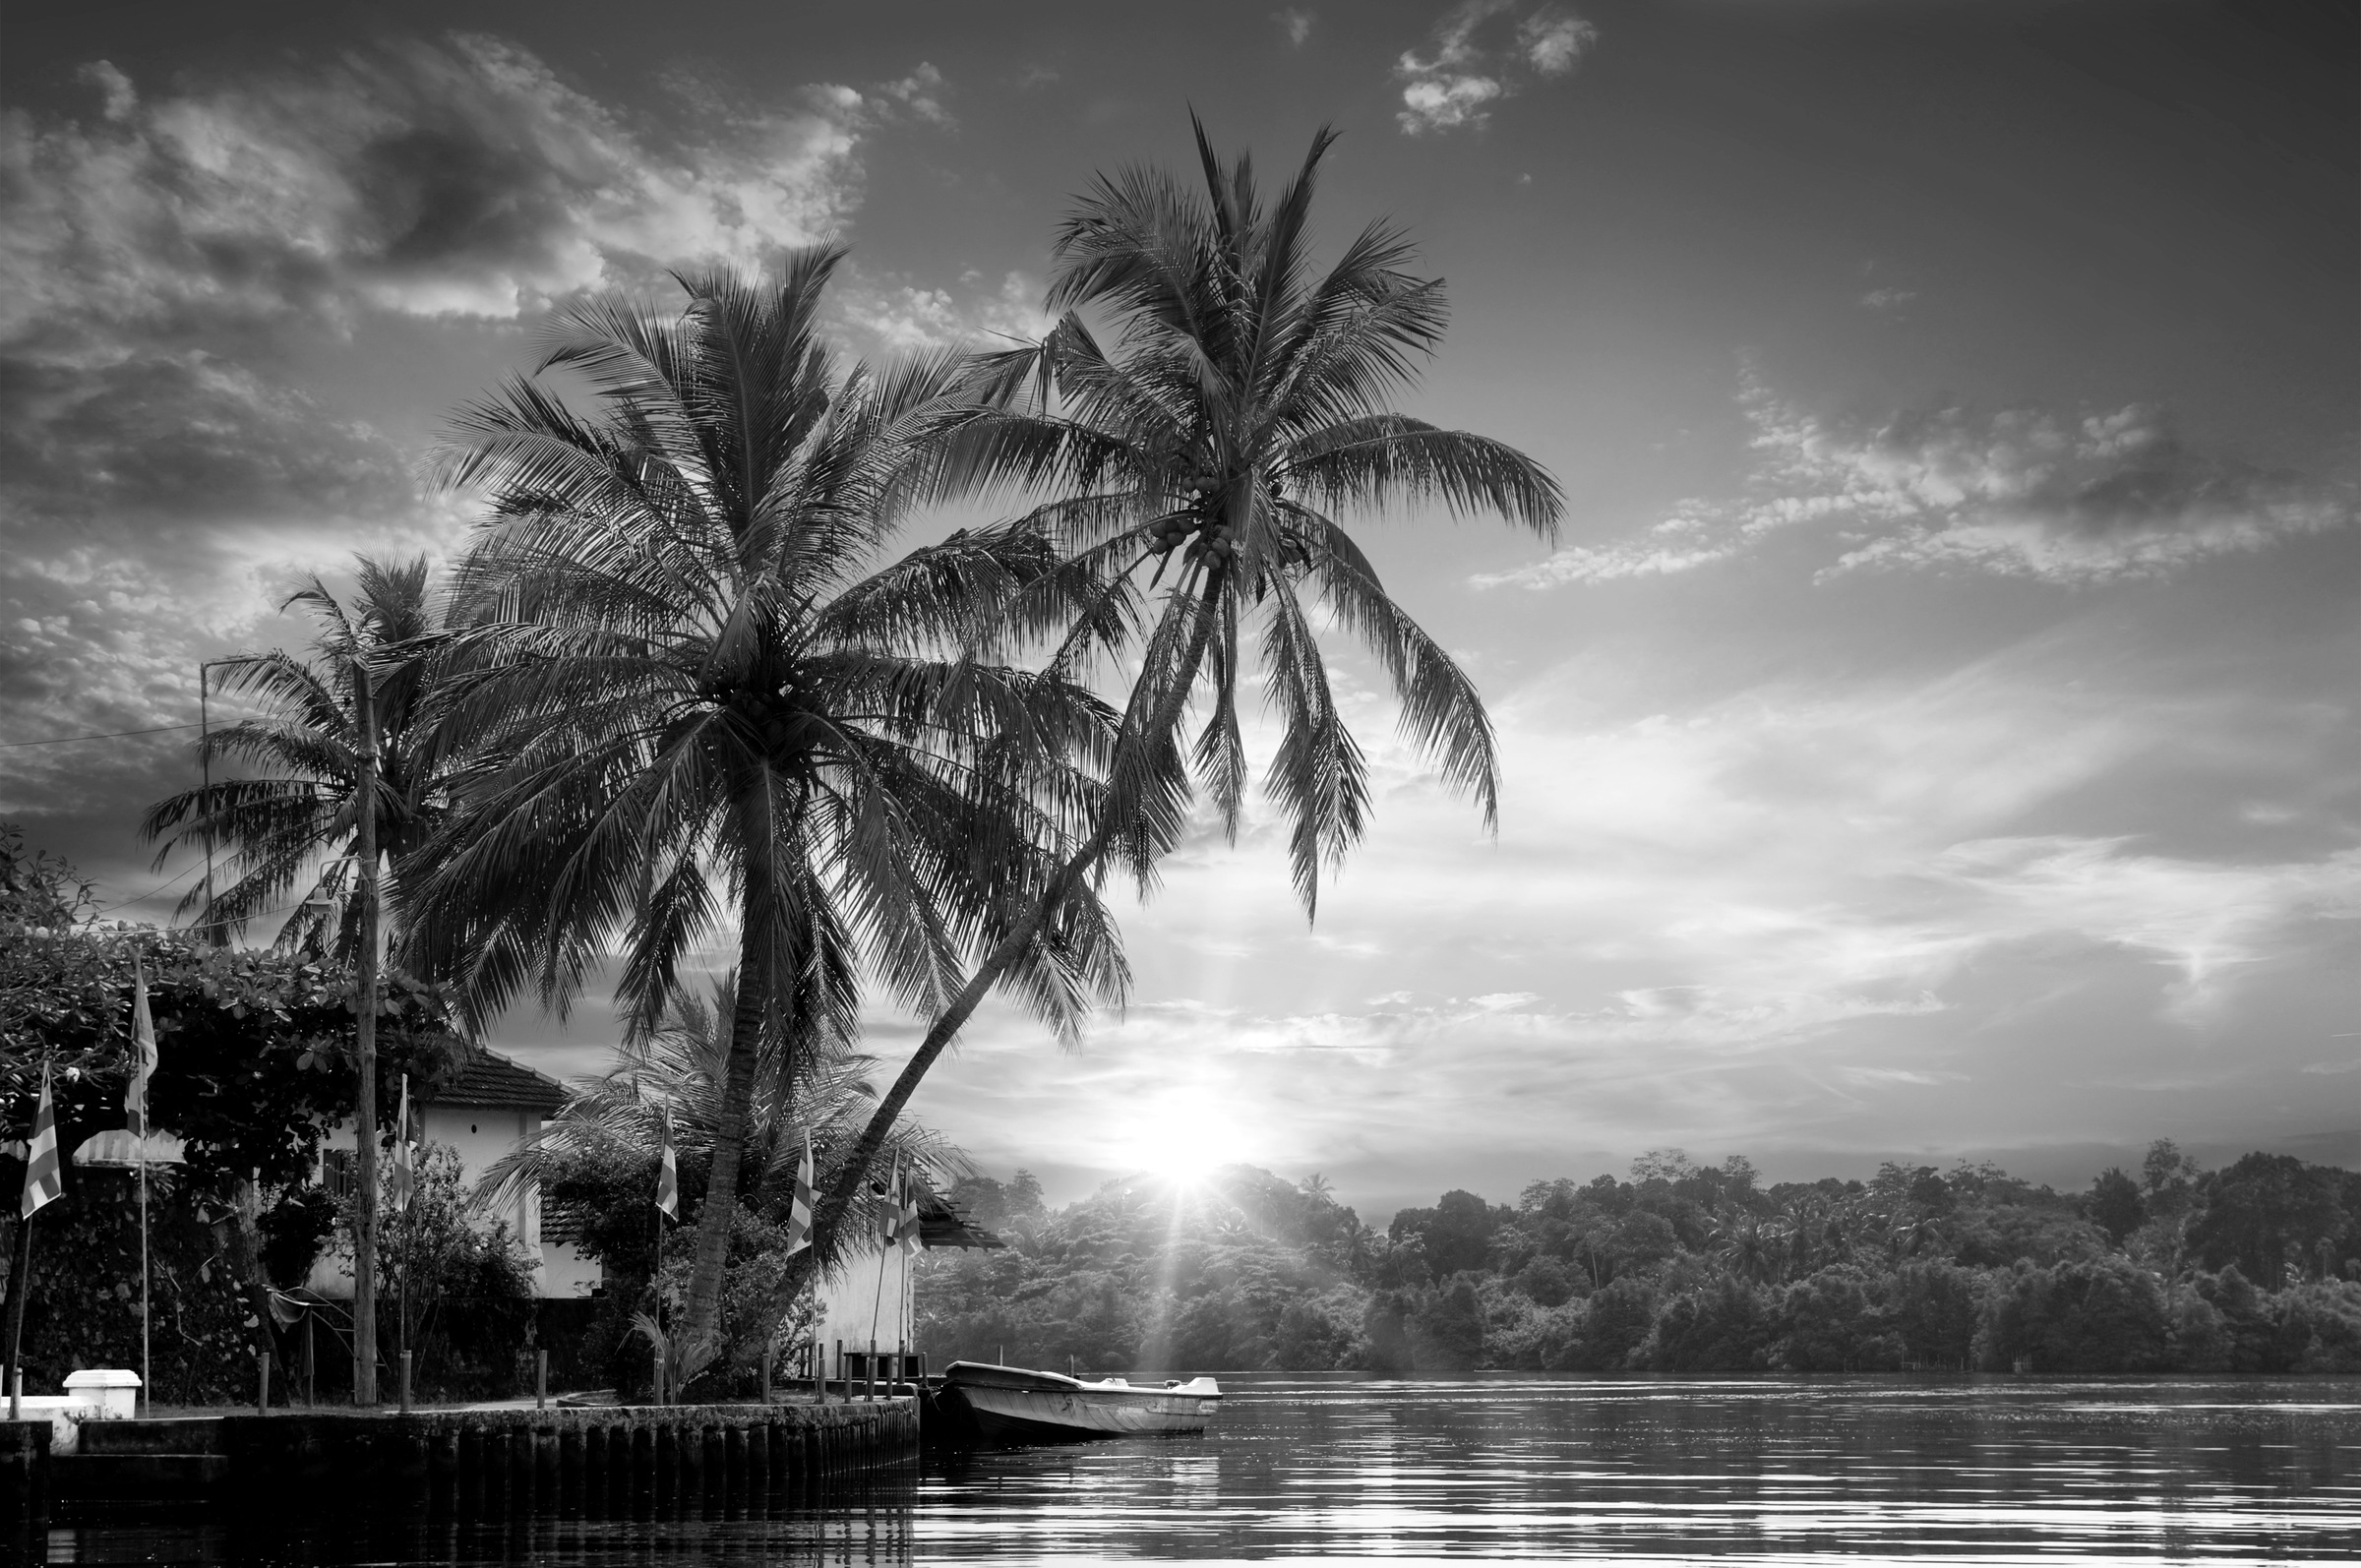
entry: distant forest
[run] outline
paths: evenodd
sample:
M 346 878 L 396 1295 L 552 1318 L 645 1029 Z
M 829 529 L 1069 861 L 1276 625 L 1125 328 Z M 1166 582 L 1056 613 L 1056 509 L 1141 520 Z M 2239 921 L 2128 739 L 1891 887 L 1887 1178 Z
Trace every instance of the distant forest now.
M 1984 1166 L 1882 1168 L 1875 1179 L 1763 1185 L 1746 1158 L 1696 1166 L 1676 1150 L 1644 1155 L 1625 1178 L 1535 1181 L 1509 1206 L 1458 1189 L 1396 1215 L 1383 1233 L 1363 1224 L 1315 1177 L 1300 1185 L 1241 1165 L 1191 1186 L 1126 1179 L 1053 1214 L 1032 1176 L 965 1178 L 950 1195 L 1009 1243 L 1004 1249 L 930 1254 L 918 1292 L 920 1341 L 938 1364 L 954 1357 L 1098 1373 L 1268 1369 L 1687 1371 L 2361 1372 L 2361 1174 L 2258 1152 L 2210 1173 L 2159 1140 L 2137 1175 L 2110 1169 L 2086 1191 L 2061 1193 Z

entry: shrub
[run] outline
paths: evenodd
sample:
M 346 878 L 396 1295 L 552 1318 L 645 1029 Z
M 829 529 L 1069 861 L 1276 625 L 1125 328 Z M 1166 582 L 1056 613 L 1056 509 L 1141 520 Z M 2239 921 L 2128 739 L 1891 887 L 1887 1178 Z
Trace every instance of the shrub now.
M 1658 1314 L 1646 1360 L 1653 1369 L 1668 1371 L 1757 1371 L 1767 1368 L 1778 1325 L 1772 1294 L 1734 1277 L 1726 1277 L 1711 1288 L 1674 1297 Z
M 1996 1370 L 2121 1372 L 2162 1369 L 2166 1364 L 2167 1304 L 2162 1285 L 2151 1275 L 2119 1256 L 2039 1268 L 2024 1262 L 1987 1299 L 1981 1335 L 1983 1364 Z
M 1819 1272 L 1788 1287 L 1781 1303 L 1777 1361 L 1783 1368 L 1800 1371 L 1889 1370 L 1900 1363 L 1902 1341 L 1890 1331 L 1887 1315 L 1871 1294 L 1871 1282 L 1856 1266 L 1839 1265 Z

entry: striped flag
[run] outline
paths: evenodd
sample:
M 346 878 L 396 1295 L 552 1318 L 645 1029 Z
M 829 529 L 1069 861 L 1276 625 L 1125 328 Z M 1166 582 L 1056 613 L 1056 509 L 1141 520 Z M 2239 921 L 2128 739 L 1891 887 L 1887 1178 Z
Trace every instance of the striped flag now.
M 127 1129 L 135 1139 L 145 1139 L 148 1132 L 148 1088 L 157 1060 L 155 1040 L 149 998 L 144 977 L 144 966 L 135 954 L 135 988 L 132 1018 L 134 1064 L 124 1103 Z
M 21 1211 L 23 1218 L 30 1220 L 40 1208 L 62 1196 L 62 1175 L 56 1137 L 54 1108 L 48 1071 L 45 1062 L 34 1124 L 29 1147 Z
M 654 1201 L 656 1207 L 668 1217 L 678 1219 L 678 1182 L 676 1155 L 668 1106 L 661 1113 L 662 1143 L 658 1176 Z
M 404 1212 L 415 1191 L 415 1173 L 409 1129 L 410 1124 L 408 1076 L 404 1073 L 401 1079 L 401 1090 L 394 1145 L 389 1173 L 388 1199 L 395 1213 Z
M 811 1246 L 815 1204 L 814 1181 L 814 1162 L 809 1128 L 805 1131 L 802 1155 L 792 1193 L 785 1254 L 790 1255 Z
M 898 1210 L 894 1236 L 906 1256 L 923 1248 L 918 1193 L 919 1182 L 916 1172 L 897 1173 L 896 1201 Z

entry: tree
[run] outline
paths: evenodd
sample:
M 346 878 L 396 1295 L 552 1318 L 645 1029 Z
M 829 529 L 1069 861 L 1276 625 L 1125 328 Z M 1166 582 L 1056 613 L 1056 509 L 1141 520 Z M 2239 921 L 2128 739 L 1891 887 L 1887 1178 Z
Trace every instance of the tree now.
M 365 557 L 359 559 L 360 591 L 349 614 L 318 578 L 287 602 L 309 604 L 322 624 L 315 661 L 307 665 L 280 651 L 226 660 L 226 686 L 260 693 L 266 715 L 200 739 L 201 754 L 258 762 L 268 773 L 176 796 L 151 809 L 142 826 L 147 840 L 164 839 L 157 868 L 177 844 L 202 836 L 210 858 L 220 839 L 230 842 L 239 875 L 226 895 L 216 892 L 212 874 L 181 905 L 202 907 L 206 932 L 217 941 L 313 874 L 319 881 L 281 929 L 280 944 L 334 955 L 353 964 L 358 977 L 355 1030 L 359 1092 L 356 1125 L 355 1399 L 364 1405 L 376 1402 L 375 1331 L 377 1184 L 374 1093 L 382 858 L 418 848 L 448 793 L 416 717 L 422 701 L 422 650 L 433 629 L 425 606 L 426 561 L 388 569 Z
M 142 818 L 142 838 L 158 844 L 157 869 L 176 851 L 203 843 L 227 856 L 229 885 L 199 884 L 179 906 L 211 934 L 284 911 L 277 945 L 350 960 L 359 949 L 361 913 L 355 893 L 364 751 L 376 747 L 374 833 L 380 854 L 398 865 L 422 847 L 450 801 L 451 765 L 419 719 L 429 690 L 422 651 L 437 630 L 427 595 L 429 569 L 425 558 L 391 566 L 360 556 L 349 604 L 339 600 L 316 577 L 287 603 L 307 605 L 322 627 L 309 660 L 277 650 L 223 660 L 215 679 L 223 691 L 257 698 L 261 713 L 212 731 L 199 743 L 208 760 L 255 767 L 254 776 L 220 780 L 158 802 Z
M 2208 1269 L 2219 1269 L 2234 1260 L 2246 1276 L 2268 1289 L 2283 1284 L 2290 1268 L 2306 1273 L 2318 1240 L 2335 1236 L 2345 1221 L 2337 1173 L 2288 1156 L 2255 1152 L 2207 1177 L 2202 1184 L 2203 1211 L 2190 1227 L 2189 1243 Z
M 266 1195 L 310 1181 L 327 1128 L 349 1119 L 373 1150 L 380 1132 L 366 1116 L 353 1027 L 360 996 L 350 968 L 298 955 L 216 948 L 187 933 L 125 927 L 34 928 L 13 917 L 0 899 L 0 1137 L 21 1140 L 30 1134 L 44 1062 L 50 1066 L 61 1149 L 71 1150 L 95 1131 L 120 1127 L 128 1073 L 135 960 L 145 975 L 159 1048 L 148 1103 L 153 1124 L 185 1141 L 184 1190 L 201 1201 L 217 1228 L 221 1251 L 247 1294 L 256 1349 L 270 1351 L 268 1286 L 261 1252 Z M 445 1031 L 445 1011 L 437 994 L 395 974 L 377 999 L 388 1047 L 374 1064 L 376 1104 L 392 1105 L 386 1091 L 401 1072 L 428 1090 L 454 1064 L 458 1043 Z M 83 1175 L 70 1161 L 64 1174 L 71 1199 Z
M 1473 1192 L 1457 1189 L 1444 1193 L 1431 1209 L 1406 1209 L 1395 1216 L 1388 1233 L 1395 1241 L 1414 1234 L 1421 1237 L 1424 1256 L 1437 1281 L 1465 1271 L 1483 1269 L 1489 1261 L 1494 1236 L 1500 1226 L 1503 1211 L 1497 1211 Z
M 1309 255 L 1309 218 L 1317 169 L 1334 136 L 1321 130 L 1297 175 L 1266 209 L 1245 155 L 1225 166 L 1196 125 L 1202 192 L 1157 169 L 1103 176 L 1060 225 L 1048 303 L 1060 319 L 1045 339 L 987 360 L 971 406 L 942 420 L 934 494 L 1054 493 L 1026 520 L 1057 535 L 1093 592 L 1051 656 L 1052 671 L 1079 670 L 1100 652 L 1138 657 L 1093 829 L 1035 897 L 1033 910 L 938 1013 L 863 1134 L 874 1145 L 1025 940 L 1113 861 L 1145 886 L 1185 826 L 1199 785 L 1235 836 L 1249 778 L 1237 703 L 1258 628 L 1266 692 L 1283 722 L 1267 791 L 1289 822 L 1292 878 L 1308 915 L 1315 912 L 1319 879 L 1362 835 L 1370 809 L 1365 759 L 1335 699 L 1314 617 L 1322 611 L 1373 655 L 1402 703 L 1402 731 L 1493 822 L 1496 797 L 1493 734 L 1473 682 L 1386 592 L 1374 567 L 1337 518 L 1350 513 L 1435 502 L 1454 514 L 1490 513 L 1552 539 L 1562 505 L 1546 470 L 1503 443 L 1412 419 L 1387 405 L 1440 341 L 1446 318 L 1442 282 L 1412 275 L 1409 241 L 1385 222 L 1367 226 L 1323 273 Z M 1208 711 L 1191 747 L 1182 722 L 1200 694 Z M 852 1195 L 841 1181 L 822 1202 L 823 1226 Z
M 2111 1168 L 2095 1178 L 2089 1199 L 2089 1218 L 2104 1231 L 2113 1244 L 2121 1248 L 2127 1236 L 2145 1222 L 2147 1211 L 2140 1184 L 2118 1168 Z
M 764 1035 L 809 1038 L 795 1014 L 814 1011 L 849 1039 L 869 977 L 927 1017 L 962 994 L 968 952 L 999 944 L 992 974 L 1052 1027 L 1071 1032 L 1091 999 L 1120 994 L 1122 966 L 1096 899 L 1063 901 L 1059 921 L 1009 929 L 1042 892 L 1091 792 L 1076 763 L 1102 745 L 1112 715 L 1058 674 L 1026 674 L 994 662 L 994 633 L 1013 612 L 1062 615 L 1052 544 L 1034 525 L 966 530 L 880 568 L 878 558 L 900 514 L 914 445 L 954 381 L 955 362 L 941 356 L 842 374 L 817 331 L 823 290 L 844 253 L 825 246 L 792 254 L 777 280 L 684 275 L 685 316 L 609 294 L 556 312 L 537 374 L 562 369 L 591 389 L 597 412 L 577 416 L 544 381 L 520 379 L 460 412 L 443 477 L 489 490 L 492 513 L 461 570 L 442 725 L 448 745 L 472 759 L 468 808 L 421 856 L 416 945 L 481 1013 L 532 987 L 560 1006 L 613 944 L 623 947 L 616 995 L 632 1028 L 651 1029 L 689 954 L 734 924 L 739 981 L 681 1341 L 691 1357 L 711 1353 Z M 846 1201 L 879 1148 L 877 1139 L 854 1151 L 837 1185 Z
M 2047 1270 L 2023 1262 L 1996 1283 L 1986 1298 L 1978 1341 L 1988 1370 L 2130 1372 L 2160 1369 L 2166 1361 L 2168 1315 L 2164 1287 L 2150 1274 L 2118 1255 L 2078 1262 L 2062 1262 Z

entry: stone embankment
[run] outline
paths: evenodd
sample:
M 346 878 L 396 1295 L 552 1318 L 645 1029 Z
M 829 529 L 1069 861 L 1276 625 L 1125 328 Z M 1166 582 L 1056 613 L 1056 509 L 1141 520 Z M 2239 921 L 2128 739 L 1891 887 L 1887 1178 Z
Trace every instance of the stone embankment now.
M 0 1523 L 40 1524 L 56 1513 L 136 1504 L 261 1500 L 275 1508 L 425 1510 L 454 1518 L 675 1516 L 761 1508 L 834 1477 L 916 1459 L 920 1438 L 916 1404 L 902 1398 L 830 1405 L 719 1405 L 431 1411 L 407 1415 L 311 1412 L 171 1420 L 91 1422 L 74 1455 L 49 1455 L 47 1421 L 0 1422 Z

